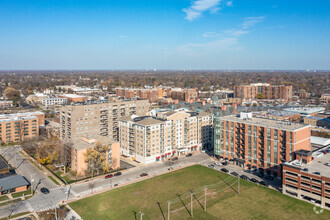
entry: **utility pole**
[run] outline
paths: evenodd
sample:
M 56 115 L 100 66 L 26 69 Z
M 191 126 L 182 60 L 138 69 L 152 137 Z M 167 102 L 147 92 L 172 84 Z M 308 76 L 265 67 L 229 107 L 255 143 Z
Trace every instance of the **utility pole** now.
M 238 193 L 236 194 L 239 194 L 240 188 L 240 177 L 238 177 Z
M 190 191 L 191 195 L 191 216 L 193 216 L 193 193 L 194 192 Z
M 57 207 L 55 205 L 55 220 L 59 219 L 57 217 Z
M 170 220 L 170 201 L 168 201 L 168 220 Z
M 207 193 L 207 188 L 205 188 L 204 191 L 204 198 L 205 196 L 204 201 L 204 211 L 206 211 L 206 203 L 207 195 L 206 197 Z
M 143 212 L 139 211 L 140 215 L 140 220 L 142 220 L 142 216 L 145 214 Z

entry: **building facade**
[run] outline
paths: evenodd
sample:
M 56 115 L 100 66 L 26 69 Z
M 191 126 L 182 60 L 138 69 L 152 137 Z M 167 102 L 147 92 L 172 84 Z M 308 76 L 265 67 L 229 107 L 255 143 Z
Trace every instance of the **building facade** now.
M 257 99 L 261 97 L 263 98 L 261 99 L 273 99 L 292 100 L 292 86 L 276 85 L 272 85 L 265 83 L 255 83 L 248 85 L 234 86 L 234 97 L 236 98 L 249 99 Z
M 194 151 L 199 151 L 205 148 L 213 148 L 213 115 L 208 113 L 203 112 L 199 113 L 180 110 L 180 111 L 161 112 L 155 117 L 150 116 L 132 117 L 124 117 L 120 119 L 120 137 L 121 153 L 143 163 L 148 163 L 162 160 L 166 158 Z
M 13 107 L 13 102 L 11 101 L 0 101 L 0 109 L 3 109 Z
M 296 160 L 291 161 L 283 164 L 283 168 L 282 191 L 284 194 L 292 196 L 305 201 L 315 203 L 313 204 L 318 204 L 323 208 L 330 209 L 330 147 L 326 147 L 314 152 L 301 150 L 296 152 Z
M 118 140 L 118 130 L 119 132 L 118 119 L 121 117 L 129 115 L 138 114 L 142 115 L 146 113 L 149 109 L 150 103 L 146 100 L 126 100 L 128 101 L 110 102 L 101 102 L 79 103 L 68 105 L 61 107 L 60 114 L 60 135 L 61 139 L 69 139 L 78 137 L 82 137 L 89 138 L 98 135 L 111 137 L 115 140 Z
M 214 123 L 214 154 L 218 157 L 244 168 L 250 168 L 257 169 L 270 175 L 281 177 L 281 165 L 283 162 L 292 160 L 294 156 L 294 152 L 301 149 L 311 150 L 310 136 L 311 130 L 310 125 L 297 124 L 288 122 L 284 122 L 261 118 L 256 118 L 252 117 L 252 113 L 241 113 L 240 116 L 232 115 L 215 118 Z
M 148 99 L 150 103 L 154 103 L 156 102 L 163 97 L 162 94 L 162 89 L 160 88 L 128 88 L 116 87 L 115 90 L 117 96 L 127 98 L 132 98 L 137 97 L 141 99 Z
M 35 138 L 39 136 L 39 126 L 44 126 L 45 122 L 45 118 L 44 113 L 40 112 L 29 112 L 25 113 L 18 113 L 14 114 L 0 115 L 0 142 L 5 144 L 10 143 L 19 142 L 23 141 L 27 139 Z
M 66 98 L 57 97 L 53 97 L 51 98 L 43 99 L 42 101 L 42 105 L 46 107 L 55 106 L 57 106 L 62 105 L 67 103 L 68 99 Z

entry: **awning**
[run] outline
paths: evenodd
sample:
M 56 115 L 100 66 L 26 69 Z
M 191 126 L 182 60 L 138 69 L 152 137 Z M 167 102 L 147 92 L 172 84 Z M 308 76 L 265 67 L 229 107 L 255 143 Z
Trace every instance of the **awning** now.
M 172 152 L 173 154 L 177 152 L 175 151 Z
M 165 155 L 161 155 L 161 157 L 165 157 Z
M 160 156 L 157 156 L 156 159 L 160 159 Z

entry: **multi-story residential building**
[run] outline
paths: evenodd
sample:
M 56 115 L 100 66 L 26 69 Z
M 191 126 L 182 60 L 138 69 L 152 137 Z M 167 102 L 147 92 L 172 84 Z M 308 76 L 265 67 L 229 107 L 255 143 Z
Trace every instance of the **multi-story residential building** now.
M 117 96 L 127 98 L 132 98 L 137 97 L 141 99 L 147 99 L 150 101 L 148 102 L 154 103 L 156 102 L 163 97 L 162 94 L 162 89 L 160 88 L 128 88 L 117 87 L 115 90 Z
M 8 108 L 13 107 L 13 102 L 11 101 L 0 101 L 0 109 Z
M 109 166 L 112 170 L 117 170 L 120 166 L 120 151 L 119 142 L 114 141 L 109 138 L 102 136 L 96 136 L 92 139 L 82 138 L 74 138 L 72 141 L 73 144 L 71 152 L 71 170 L 75 171 L 77 175 L 85 175 L 87 170 L 88 170 L 88 164 L 85 159 L 86 159 L 86 155 L 87 149 L 92 148 L 94 147 L 97 142 L 103 143 L 101 144 L 104 145 L 108 145 L 110 149 L 106 153 L 107 162 Z
M 42 101 L 42 105 L 46 107 L 55 106 L 57 106 L 62 105 L 67 103 L 68 99 L 66 98 L 57 97 L 53 97 L 51 98 L 43 99 Z
M 222 117 L 216 117 L 214 121 L 214 128 L 215 132 L 214 137 L 214 154 L 218 157 L 237 165 L 241 167 L 257 169 L 268 174 L 280 177 L 281 175 L 281 164 L 286 161 L 291 161 L 294 157 L 294 152 L 302 149 L 307 150 L 311 150 L 311 143 L 310 138 L 311 130 L 310 125 L 278 121 L 269 119 L 252 117 L 252 113 L 243 113 L 241 112 L 239 116 L 235 115 L 231 115 Z
M 34 138 L 39 136 L 39 126 L 43 126 L 45 122 L 44 113 L 40 112 L 29 112 L 25 113 L 21 113 L 4 115 L 0 115 L 0 142 L 5 143 L 10 143 L 24 141 L 24 140 Z
M 304 117 L 304 122 L 305 124 L 309 124 L 315 127 L 317 126 L 322 127 L 327 127 L 325 128 L 330 129 L 330 118 L 325 118 L 313 116 L 307 116 L 309 117 Z
M 322 94 L 320 100 L 322 103 L 329 104 L 330 102 L 330 94 L 328 93 L 326 94 Z
M 172 89 L 168 90 L 172 99 L 178 99 L 180 101 L 192 102 L 197 100 L 197 96 L 198 94 L 196 88 L 184 88 L 186 89 L 178 88 L 170 88 Z
M 249 99 L 257 99 L 261 97 L 265 99 L 273 99 L 292 100 L 292 86 L 276 85 L 272 85 L 265 83 L 253 83 L 249 85 L 234 86 L 234 97 L 236 98 Z
M 125 155 L 130 156 L 134 159 L 140 162 L 146 163 L 158 161 L 172 156 L 193 151 L 199 151 L 205 148 L 211 148 L 213 145 L 213 114 L 202 112 L 198 113 L 181 109 L 181 110 L 165 112 L 158 112 L 157 117 L 149 116 L 142 116 L 138 117 L 132 116 L 122 117 L 119 124 L 120 128 L 120 137 L 121 153 Z
M 67 103 L 71 103 L 74 102 L 72 103 L 81 102 L 86 102 L 87 100 L 87 96 L 80 95 L 74 94 L 62 94 L 57 96 L 60 98 L 65 98 L 67 99 Z
M 323 208 L 330 209 L 330 147 L 325 147 L 321 149 L 314 152 L 305 150 L 299 150 L 295 152 L 296 159 L 292 161 L 284 163 L 283 166 L 282 193 L 316 204 L 318 204 Z
M 74 103 L 61 107 L 60 114 L 60 135 L 61 139 L 69 139 L 79 137 L 89 138 L 95 136 L 95 135 L 108 136 L 113 138 L 113 140 L 118 140 L 118 119 L 124 116 L 136 114 L 143 115 L 149 110 L 150 103 L 146 100 L 123 100 L 125 101 L 111 102 L 107 102 L 103 101 L 83 103 Z

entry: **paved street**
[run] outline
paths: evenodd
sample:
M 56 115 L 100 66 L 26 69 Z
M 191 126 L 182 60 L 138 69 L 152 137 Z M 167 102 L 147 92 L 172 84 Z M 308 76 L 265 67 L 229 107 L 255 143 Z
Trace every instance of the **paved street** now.
M 165 163 L 161 162 L 143 165 L 123 171 L 121 176 L 114 177 L 109 179 L 105 179 L 102 177 L 87 182 L 71 185 L 71 188 L 68 187 L 67 194 L 65 187 L 60 187 L 56 186 L 48 187 L 51 192 L 48 194 L 37 194 L 31 198 L 25 201 L 3 207 L 0 207 L 0 218 L 6 217 L 6 216 L 28 211 L 40 211 L 53 208 L 63 200 L 65 201 L 69 199 L 76 199 L 96 192 L 102 190 L 108 190 L 114 187 L 120 187 L 120 186 L 129 182 L 141 180 L 149 177 L 140 177 L 140 173 L 146 172 L 150 176 L 158 175 L 168 171 L 169 169 L 182 167 L 194 163 L 204 163 L 210 160 L 210 158 L 207 154 L 199 153 L 190 157 L 183 157 L 179 159 L 171 164 L 166 162 Z M 36 172 L 40 178 L 45 178 L 40 170 L 32 165 L 36 170 Z M 7 156 L 13 156 L 13 153 L 6 152 Z M 43 186 L 48 186 L 46 181 L 42 181 Z M 8 152 L 15 152 L 14 149 Z M 118 183 L 118 186 L 114 185 Z

